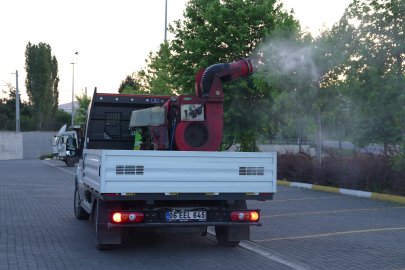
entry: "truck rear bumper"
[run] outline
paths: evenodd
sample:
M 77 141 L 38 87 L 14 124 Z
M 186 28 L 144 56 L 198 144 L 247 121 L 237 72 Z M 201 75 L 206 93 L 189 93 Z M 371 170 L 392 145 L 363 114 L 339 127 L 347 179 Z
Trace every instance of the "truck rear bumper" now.
M 255 221 L 232 221 L 230 217 L 230 213 L 237 211 L 254 211 L 258 213 L 260 218 L 260 209 L 255 209 L 245 210 L 225 209 L 223 210 L 208 210 L 206 220 L 202 221 L 167 221 L 165 217 L 168 210 L 162 210 L 154 211 L 156 210 L 146 211 L 136 211 L 144 214 L 144 219 L 140 222 L 131 222 L 119 223 L 113 222 L 112 217 L 116 211 L 108 210 L 109 221 L 107 225 L 108 228 L 117 227 L 171 227 L 194 226 L 227 226 L 231 227 L 246 226 L 263 226 L 259 219 Z
M 258 222 L 246 222 L 242 223 L 230 222 L 173 222 L 167 223 L 130 223 L 120 224 L 112 223 L 108 223 L 108 228 L 119 227 L 177 227 L 198 226 L 227 226 L 231 227 L 248 226 L 262 226 L 262 223 Z

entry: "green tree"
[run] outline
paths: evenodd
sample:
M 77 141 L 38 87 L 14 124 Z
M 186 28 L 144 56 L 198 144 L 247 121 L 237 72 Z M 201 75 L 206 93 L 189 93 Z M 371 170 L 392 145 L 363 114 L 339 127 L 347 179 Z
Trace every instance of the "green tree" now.
M 77 124 L 84 125 L 86 121 L 88 107 L 91 102 L 91 98 L 85 95 L 84 92 L 83 90 L 81 95 L 75 95 L 75 97 L 78 102 L 78 108 L 75 109 L 75 111 L 74 122 Z
M 308 34 L 297 32 L 279 32 L 269 38 L 269 42 L 260 48 L 262 70 L 257 76 L 264 79 L 271 85 L 280 91 L 273 109 L 283 114 L 284 122 L 292 119 L 302 118 L 306 116 L 312 116 L 317 124 L 316 128 L 318 136 L 317 160 L 321 162 L 322 128 L 322 117 L 332 118 L 341 108 L 342 98 L 338 91 L 337 79 L 340 72 L 338 68 L 350 55 L 346 47 L 351 41 L 352 26 L 348 24 L 346 20 L 342 20 L 330 29 L 324 29 L 318 37 L 314 38 Z
M 134 75 L 139 84 L 145 87 L 143 91 L 152 93 L 156 95 L 176 95 L 181 91 L 172 84 L 172 81 L 175 79 L 171 77 L 172 72 L 171 71 L 174 67 L 171 62 L 172 60 L 171 49 L 168 42 L 163 42 L 165 43 L 160 44 L 158 51 L 155 53 L 150 52 L 147 59 L 145 60 L 147 65 L 145 71 L 143 69 Z
M 145 71 L 147 86 L 150 86 L 151 94 L 164 93 L 187 94 L 194 94 L 195 82 L 195 75 L 200 69 L 205 68 L 217 63 L 237 61 L 240 57 L 249 57 L 253 54 L 255 47 L 273 32 L 276 28 L 291 29 L 297 28 L 299 24 L 292 16 L 282 10 L 282 4 L 278 5 L 272 0 L 221 0 L 190 0 L 184 12 L 185 21 L 174 21 L 174 26 L 169 25 L 169 31 L 176 36 L 170 44 L 166 43 L 161 45 L 157 53 L 149 55 L 147 70 Z M 225 98 L 224 115 L 224 139 L 227 144 L 234 142 L 241 143 L 241 151 L 247 151 L 258 150 L 254 143 L 261 135 L 266 137 L 275 132 L 278 122 L 277 118 L 269 109 L 272 103 L 273 88 L 267 86 L 258 88 L 253 77 L 245 80 L 238 80 L 229 85 L 223 85 Z
M 15 88 L 8 84 L 9 89 L 8 94 L 8 98 L 0 99 L 0 111 L 2 126 L 0 129 L 9 130 L 15 130 L 16 108 L 16 92 Z M 32 116 L 32 107 L 26 102 L 21 100 L 21 95 L 20 95 L 19 99 L 20 119 L 20 131 L 29 131 L 33 130 L 34 119 Z M 3 94 L 7 94 L 7 91 L 2 90 Z
M 71 119 L 72 117 L 71 113 L 69 113 L 62 109 L 58 109 L 58 110 L 55 117 L 55 121 L 56 123 L 67 124 L 71 124 Z
M 121 83 L 118 90 L 119 93 L 123 93 L 124 89 L 125 90 L 129 92 L 136 92 L 139 88 L 136 82 L 132 76 L 131 75 L 127 75 L 125 79 L 121 81 Z
M 33 108 L 34 117 L 39 121 L 41 129 L 45 129 L 49 128 L 45 124 L 53 120 L 58 109 L 59 94 L 58 87 L 59 80 L 58 71 L 58 63 L 56 57 L 52 55 L 52 51 L 50 45 L 45 43 L 40 43 L 37 45 L 28 42 L 25 53 L 26 60 L 25 61 L 25 69 L 27 73 L 25 84 L 28 96 Z
M 392 130 L 396 125 L 402 133 L 402 141 L 405 142 L 405 88 L 404 84 L 405 74 L 405 67 L 404 63 L 405 57 L 405 2 L 401 0 L 385 0 L 377 1 L 366 0 L 364 1 L 354 1 L 349 7 L 345 15 L 347 19 L 357 19 L 360 23 L 355 33 L 356 42 L 352 45 L 353 51 L 352 56 L 345 66 L 346 85 L 345 94 L 353 104 L 353 113 L 364 128 L 356 129 L 354 137 L 359 138 L 355 142 L 361 146 L 371 143 L 381 143 L 385 145 L 397 142 L 397 133 Z

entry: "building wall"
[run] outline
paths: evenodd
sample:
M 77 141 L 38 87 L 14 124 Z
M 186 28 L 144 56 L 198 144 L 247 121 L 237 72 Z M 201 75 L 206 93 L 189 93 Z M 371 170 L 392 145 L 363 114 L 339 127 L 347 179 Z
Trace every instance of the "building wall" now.
M 2 131 L 4 132 L 0 132 L 0 160 L 21 159 L 23 159 L 23 146 L 22 141 L 23 135 L 22 133 L 12 132 Z
M 53 144 L 54 132 L 16 132 L 0 131 L 0 160 L 21 159 L 30 159 L 37 158 L 44 154 L 51 154 L 53 150 Z
M 44 154 L 52 154 L 53 150 L 53 144 L 54 132 L 23 132 L 22 142 L 23 146 L 23 159 L 40 158 L 38 157 Z

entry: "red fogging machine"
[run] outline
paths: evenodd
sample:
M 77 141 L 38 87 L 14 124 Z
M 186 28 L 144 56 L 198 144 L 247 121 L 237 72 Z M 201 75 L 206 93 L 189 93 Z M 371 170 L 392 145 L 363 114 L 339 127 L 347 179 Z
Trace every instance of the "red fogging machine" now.
M 206 69 L 202 69 L 197 72 L 195 88 L 196 95 L 182 95 L 173 97 L 169 100 L 161 107 L 155 107 L 134 111 L 132 113 L 130 125 L 129 128 L 137 132 L 135 139 L 135 149 L 146 150 L 169 150 L 192 151 L 217 151 L 221 143 L 223 130 L 223 107 L 224 97 L 221 82 L 228 82 L 240 77 L 249 77 L 253 72 L 253 68 L 250 60 L 242 57 L 239 61 L 230 63 L 223 63 L 212 65 Z

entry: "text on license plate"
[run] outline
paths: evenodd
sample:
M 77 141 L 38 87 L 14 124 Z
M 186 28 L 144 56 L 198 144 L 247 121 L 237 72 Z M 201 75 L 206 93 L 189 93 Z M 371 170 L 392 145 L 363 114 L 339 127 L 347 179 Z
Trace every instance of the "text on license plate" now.
M 206 211 L 189 211 L 175 212 L 171 211 L 173 212 L 166 212 L 166 221 L 205 221 L 206 219 Z

